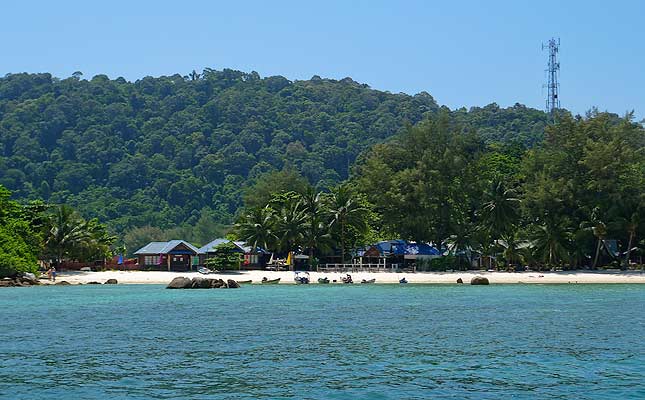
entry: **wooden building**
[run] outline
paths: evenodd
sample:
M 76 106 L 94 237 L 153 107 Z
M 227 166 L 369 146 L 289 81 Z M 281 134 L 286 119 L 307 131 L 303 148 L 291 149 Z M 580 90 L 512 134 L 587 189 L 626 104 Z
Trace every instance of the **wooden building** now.
M 208 259 L 215 256 L 217 246 L 226 243 L 233 243 L 236 249 L 240 254 L 241 269 L 262 269 L 265 267 L 269 257 L 269 253 L 265 250 L 259 247 L 254 249 L 242 241 L 231 241 L 227 239 L 219 238 L 198 249 L 199 265 L 204 265 Z
M 173 240 L 166 242 L 151 242 L 134 253 L 137 256 L 140 269 L 176 271 L 188 271 L 193 269 L 193 261 L 198 255 L 198 249 L 194 246 L 187 242 L 182 240 Z

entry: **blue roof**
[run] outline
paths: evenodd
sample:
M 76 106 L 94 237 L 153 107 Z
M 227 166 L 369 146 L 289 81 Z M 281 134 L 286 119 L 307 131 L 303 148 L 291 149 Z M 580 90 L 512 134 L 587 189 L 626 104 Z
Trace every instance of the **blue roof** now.
M 439 251 L 431 245 L 424 243 L 409 242 L 404 240 L 391 240 L 380 242 L 374 245 L 378 250 L 381 255 L 442 255 Z
M 205 254 L 209 252 L 213 252 L 218 245 L 231 242 L 230 240 L 222 238 L 218 238 L 207 244 L 198 249 L 198 254 Z M 245 253 L 251 253 L 253 249 L 243 241 L 231 241 L 241 251 Z M 258 246 L 255 250 L 256 253 L 267 253 L 267 251 L 259 247 Z
M 151 242 L 134 253 L 135 255 L 144 254 L 165 254 L 170 253 L 174 249 L 181 244 L 185 245 L 187 247 L 195 253 L 198 253 L 198 249 L 194 246 L 186 241 L 180 240 L 172 240 L 167 242 Z

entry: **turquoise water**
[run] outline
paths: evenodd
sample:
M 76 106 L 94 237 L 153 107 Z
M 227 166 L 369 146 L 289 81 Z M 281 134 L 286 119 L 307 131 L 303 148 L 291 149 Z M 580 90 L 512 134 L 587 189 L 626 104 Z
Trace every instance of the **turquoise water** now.
M 643 349 L 645 310 L 645 286 L 631 285 L 510 285 L 485 287 L 392 285 L 348 286 L 247 286 L 239 290 L 166 290 L 161 286 L 97 286 L 14 288 L 0 289 L 0 399 L 452 399 L 645 399 L 645 353 Z

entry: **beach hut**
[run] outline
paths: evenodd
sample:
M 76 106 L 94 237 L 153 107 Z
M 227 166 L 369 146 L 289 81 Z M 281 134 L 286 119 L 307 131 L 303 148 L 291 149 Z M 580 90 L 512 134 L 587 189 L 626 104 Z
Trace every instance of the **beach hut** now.
M 216 247 L 224 243 L 232 243 L 234 244 L 242 259 L 242 268 L 249 269 L 253 269 L 264 268 L 270 255 L 270 253 L 259 247 L 253 248 L 243 241 L 232 241 L 222 238 L 218 238 L 205 245 L 198 249 L 199 265 L 204 265 L 208 259 L 214 257 L 216 253 Z
M 193 269 L 193 260 L 198 254 L 198 249 L 188 242 L 181 240 L 173 240 L 166 242 L 151 242 L 134 253 L 137 257 L 140 268 L 157 270 L 180 271 L 187 271 Z

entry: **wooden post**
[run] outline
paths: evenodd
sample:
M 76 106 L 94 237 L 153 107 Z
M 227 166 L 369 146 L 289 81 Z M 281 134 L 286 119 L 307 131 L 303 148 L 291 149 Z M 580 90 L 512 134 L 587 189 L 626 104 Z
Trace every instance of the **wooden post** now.
M 171 263 L 170 254 L 166 254 L 167 260 L 167 267 L 169 273 L 171 270 Z

